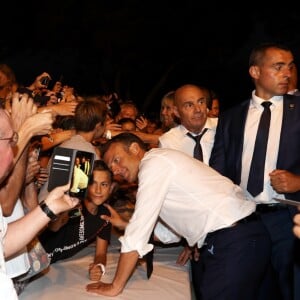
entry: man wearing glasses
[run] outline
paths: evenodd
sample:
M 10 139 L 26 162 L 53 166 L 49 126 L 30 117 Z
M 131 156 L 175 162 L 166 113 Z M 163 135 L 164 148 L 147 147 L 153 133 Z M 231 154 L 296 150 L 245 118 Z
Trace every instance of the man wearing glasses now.
M 29 243 L 44 226 L 51 220 L 56 218 L 57 214 L 75 207 L 78 203 L 78 199 L 69 196 L 65 194 L 69 187 L 68 185 L 53 190 L 45 200 L 45 201 L 35 208 L 25 216 L 14 222 L 7 224 L 2 214 L 2 204 L 0 206 L 0 290 L 1 298 L 10 300 L 18 298 L 11 279 L 7 276 L 5 266 L 5 260 L 13 255 Z M 20 151 L 17 132 L 13 131 L 12 120 L 9 114 L 4 110 L 0 108 L 0 121 L 1 125 L 0 130 L 0 183 L 4 188 L 6 184 L 5 181 L 14 169 L 14 153 Z M 1 194 L 1 203 L 6 203 L 7 199 L 3 199 Z M 47 119 L 47 114 L 42 116 Z M 37 118 L 42 117 L 38 113 Z M 23 138 L 24 131 L 22 133 Z M 18 142 L 18 148 L 16 146 Z

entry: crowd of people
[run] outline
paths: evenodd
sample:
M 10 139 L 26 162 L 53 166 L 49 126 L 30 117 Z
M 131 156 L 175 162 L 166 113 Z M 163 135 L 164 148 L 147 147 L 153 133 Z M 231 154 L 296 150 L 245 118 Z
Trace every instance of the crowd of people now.
M 249 73 L 254 85 L 253 93 L 243 102 L 222 112 L 220 98 L 210 87 L 186 83 L 162 96 L 160 111 L 155 119 L 139 113 L 138 104 L 131 100 L 123 100 L 115 93 L 107 95 L 78 95 L 75 87 L 68 86 L 57 80 L 51 87 L 52 77 L 47 71 L 37 76 L 29 86 L 20 86 L 12 69 L 7 64 L 0 64 L 0 117 L 2 125 L 0 129 L 0 229 L 1 234 L 0 263 L 0 294 L 2 299 L 16 299 L 30 280 L 35 280 L 34 276 L 30 277 L 29 244 L 37 240 L 46 252 L 51 264 L 74 255 L 91 243 L 96 243 L 94 259 L 86 269 L 92 283 L 86 286 L 87 292 L 114 297 L 123 291 L 140 258 L 144 257 L 159 243 L 182 245 L 182 251 L 175 262 L 180 265 L 190 264 L 192 286 L 197 300 L 209 299 L 290 300 L 300 299 L 300 268 L 299 264 L 300 214 L 297 207 L 281 203 L 275 199 L 292 199 L 300 202 L 300 112 L 296 65 L 291 48 L 275 43 L 260 44 L 252 50 L 249 60 Z M 55 147 L 69 148 L 91 153 L 95 159 L 75 158 L 73 183 L 49 189 L 49 178 Z M 113 227 L 122 232 L 120 239 L 121 251 L 116 273 L 111 284 L 101 281 L 105 273 L 106 259 Z M 81 172 L 84 179 L 85 198 L 81 202 L 66 191 L 84 189 L 79 184 Z M 130 215 L 123 215 L 118 208 L 120 204 L 132 207 Z M 259 139 L 262 126 L 265 138 Z

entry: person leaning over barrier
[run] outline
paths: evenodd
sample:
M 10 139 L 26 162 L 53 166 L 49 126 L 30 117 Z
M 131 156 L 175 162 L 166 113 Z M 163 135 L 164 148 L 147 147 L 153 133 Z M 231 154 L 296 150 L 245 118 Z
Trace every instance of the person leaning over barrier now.
M 112 283 L 99 282 L 90 284 L 86 286 L 87 292 L 110 296 L 116 296 L 122 292 L 135 267 L 139 257 L 143 256 L 152 250 L 153 245 L 148 243 L 151 234 L 154 228 L 155 239 L 165 243 L 171 243 L 178 242 L 183 236 L 191 247 L 197 243 L 201 251 L 201 257 L 205 270 L 199 284 L 203 299 L 256 299 L 256 294 L 270 257 L 270 241 L 265 228 L 258 217 L 254 213 L 256 204 L 246 199 L 240 187 L 205 164 L 178 150 L 158 148 L 154 148 L 147 152 L 145 145 L 138 137 L 130 133 L 123 133 L 114 137 L 102 147 L 102 158 L 115 175 L 119 175 L 129 182 L 138 181 L 138 189 L 135 210 L 120 240 L 122 246 L 117 271 Z

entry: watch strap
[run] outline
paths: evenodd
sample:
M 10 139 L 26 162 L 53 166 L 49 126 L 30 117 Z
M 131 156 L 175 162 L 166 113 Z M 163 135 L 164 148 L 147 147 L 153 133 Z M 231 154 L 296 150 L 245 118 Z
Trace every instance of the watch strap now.
M 48 206 L 45 202 L 46 201 L 42 201 L 39 205 L 42 210 L 51 220 L 51 221 L 55 221 L 57 219 L 57 215 L 54 213 L 53 212 Z

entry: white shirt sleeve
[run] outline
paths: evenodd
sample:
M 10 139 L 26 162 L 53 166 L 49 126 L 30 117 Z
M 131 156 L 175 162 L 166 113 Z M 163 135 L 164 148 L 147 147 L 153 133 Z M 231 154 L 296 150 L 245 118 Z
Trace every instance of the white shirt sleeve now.
M 14 300 L 18 300 L 18 297 L 12 281 L 6 274 L 0 272 L 0 283 L 1 299 Z

